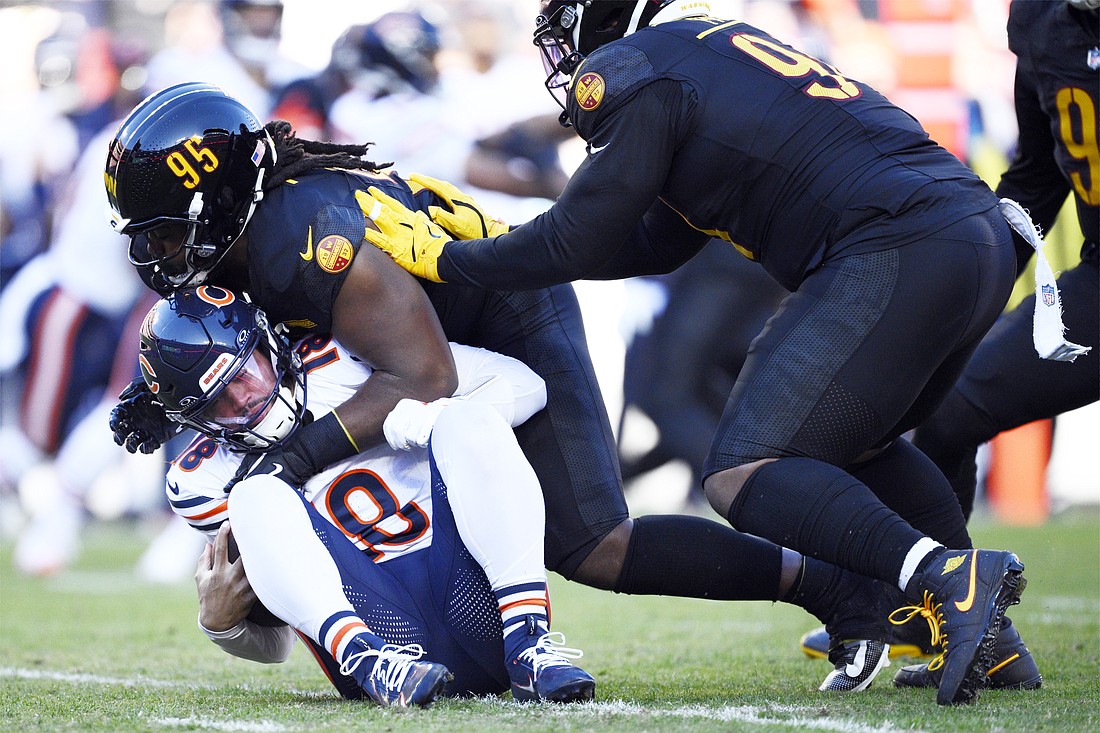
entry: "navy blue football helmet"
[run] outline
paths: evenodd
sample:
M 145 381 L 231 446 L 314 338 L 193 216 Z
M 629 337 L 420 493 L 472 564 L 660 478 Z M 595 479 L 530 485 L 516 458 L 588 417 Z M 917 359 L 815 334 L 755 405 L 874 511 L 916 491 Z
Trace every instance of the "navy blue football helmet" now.
M 262 195 L 263 176 L 275 163 L 274 144 L 258 118 L 242 103 L 211 84 L 190 82 L 170 87 L 148 97 L 125 118 L 109 147 L 105 176 L 109 204 L 108 218 L 115 231 L 132 236 L 128 255 L 146 283 L 162 295 L 182 286 L 202 284 L 242 233 Z
M 395 93 L 410 89 L 423 93 L 430 92 L 439 82 L 439 73 L 434 61 L 441 48 L 441 40 L 438 28 L 417 11 L 396 11 L 383 14 L 368 25 L 350 27 L 333 48 L 333 61 L 355 81 L 378 95 Z
M 240 451 L 265 450 L 281 444 L 299 427 L 305 414 L 306 381 L 302 361 L 285 336 L 273 330 L 262 310 L 227 290 L 211 286 L 180 289 L 156 303 L 141 325 L 139 360 L 142 376 L 169 419 L 192 428 Z

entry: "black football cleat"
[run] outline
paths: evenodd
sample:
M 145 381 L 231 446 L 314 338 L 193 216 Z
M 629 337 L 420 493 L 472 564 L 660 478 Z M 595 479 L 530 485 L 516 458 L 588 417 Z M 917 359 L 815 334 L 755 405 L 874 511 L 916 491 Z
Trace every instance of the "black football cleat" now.
M 1005 617 L 994 648 L 993 665 L 986 674 L 985 687 L 989 689 L 1022 690 L 1032 690 L 1040 688 L 1043 680 L 1036 663 L 1010 619 Z M 898 687 L 930 688 L 939 686 L 942 667 L 933 661 L 929 663 L 906 666 L 899 670 L 894 677 L 894 685 Z
M 976 700 L 994 663 L 994 651 L 1005 609 L 1018 602 L 1027 582 L 1022 575 L 1024 565 L 1012 552 L 975 549 L 971 550 L 942 550 L 932 558 L 924 570 L 914 575 L 909 584 L 910 595 L 921 598 L 921 605 L 902 607 L 891 614 L 891 622 L 904 623 L 920 615 L 929 623 L 933 646 L 942 642 L 941 675 L 936 699 L 939 705 L 968 704 Z

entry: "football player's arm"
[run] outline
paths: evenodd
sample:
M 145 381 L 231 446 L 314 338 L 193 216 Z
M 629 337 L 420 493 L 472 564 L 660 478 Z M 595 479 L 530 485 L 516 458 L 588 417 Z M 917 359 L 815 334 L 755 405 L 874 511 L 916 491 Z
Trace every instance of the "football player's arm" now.
M 452 395 L 459 384 L 451 351 L 435 311 L 419 283 L 378 249 L 365 243 L 354 258 L 349 273 L 336 298 L 333 310 L 332 331 L 334 338 L 374 370 L 371 376 L 348 401 L 336 408 L 340 420 L 361 451 L 383 441 L 383 421 L 400 399 L 409 398 L 425 402 Z
M 701 251 L 710 240 L 710 236 L 691 227 L 682 216 L 663 201 L 658 200 L 650 208 L 632 232 L 627 245 L 621 247 L 612 259 L 599 269 L 589 274 L 587 279 L 598 280 L 613 280 L 636 276 L 665 274 L 674 271 Z
M 1028 210 L 1033 222 L 1044 232 L 1049 231 L 1070 190 L 1070 185 L 1059 169 L 1055 156 L 1055 141 L 1052 134 L 1049 119 L 1040 106 L 1038 92 L 1031 76 L 1018 67 L 1015 79 L 1015 105 L 1019 131 L 1017 150 L 1008 170 L 1004 173 L 996 189 L 997 196 L 1014 200 Z M 1017 256 L 1017 276 L 1024 270 L 1035 250 L 1014 232 Z
M 676 258 L 668 249 L 684 247 L 684 241 L 661 242 L 656 239 L 669 231 L 667 226 L 651 229 L 640 225 L 647 210 L 655 206 L 670 169 L 678 141 L 688 130 L 694 99 L 682 84 L 662 79 L 640 89 L 602 122 L 589 141 L 590 154 L 575 172 L 555 205 L 532 221 L 496 238 L 448 242 L 438 260 L 439 275 L 445 282 L 505 290 L 532 289 L 594 276 L 622 278 L 653 271 L 652 253 L 660 251 L 663 268 Z M 699 249 L 707 238 L 684 225 L 675 228 L 690 238 L 686 246 L 694 247 L 694 237 L 700 237 Z M 642 251 L 629 251 L 637 244 L 636 237 L 644 239 Z
M 459 377 L 459 387 L 453 397 L 426 402 L 409 399 L 401 400 L 384 422 L 384 431 L 388 444 L 396 450 L 408 450 L 414 447 L 426 447 L 440 413 L 450 405 L 462 402 L 481 404 L 492 408 L 513 428 L 519 426 L 546 405 L 545 381 L 523 363 L 515 359 L 483 349 L 451 344 Z
M 258 601 L 248 581 L 240 558 L 229 560 L 229 523 L 225 522 L 200 557 L 195 576 L 200 608 L 198 622 L 200 629 L 216 644 L 229 654 L 261 663 L 281 663 L 289 657 L 294 644 L 295 635 L 288 625 L 261 625 L 250 620 L 249 615 Z

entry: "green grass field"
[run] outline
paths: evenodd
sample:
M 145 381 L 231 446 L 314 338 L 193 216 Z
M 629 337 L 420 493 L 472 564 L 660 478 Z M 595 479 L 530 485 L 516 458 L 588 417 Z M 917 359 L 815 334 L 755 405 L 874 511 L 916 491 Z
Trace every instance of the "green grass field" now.
M 229 657 L 206 640 L 195 626 L 196 604 L 191 583 L 168 587 L 141 584 L 131 571 L 148 538 L 149 528 L 123 523 L 100 525 L 89 531 L 78 567 L 61 576 L 44 580 L 25 579 L 12 570 L 10 537 L 0 547 L 0 728 L 5 731 L 238 731 L 266 733 L 289 731 L 624 731 L 835 731 L 853 733 L 905 730 L 944 731 L 1100 731 L 1100 512 L 1092 508 L 1063 514 L 1039 529 L 1013 529 L 977 522 L 971 528 L 978 545 L 1013 548 L 1024 559 L 1030 583 L 1022 603 L 1011 614 L 1045 674 L 1044 688 L 1033 693 L 985 692 L 975 706 L 947 709 L 935 706 L 932 692 L 893 689 L 888 668 L 868 692 L 842 697 L 816 692 L 828 664 L 806 659 L 797 649 L 798 636 L 815 623 L 804 611 L 783 605 L 616 596 L 553 578 L 555 626 L 587 654 L 582 665 L 598 678 L 597 702 L 578 706 L 522 706 L 507 699 L 442 701 L 428 710 L 395 711 L 339 700 L 302 646 L 285 665 L 264 666 Z

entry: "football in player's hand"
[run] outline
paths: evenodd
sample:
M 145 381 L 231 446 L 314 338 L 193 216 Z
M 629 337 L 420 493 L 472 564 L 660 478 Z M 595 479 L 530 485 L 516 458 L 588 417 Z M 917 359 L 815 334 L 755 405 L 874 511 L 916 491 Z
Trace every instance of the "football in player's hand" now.
M 239 550 L 231 529 L 230 530 L 227 539 L 227 556 L 230 563 L 236 563 L 240 556 Z

